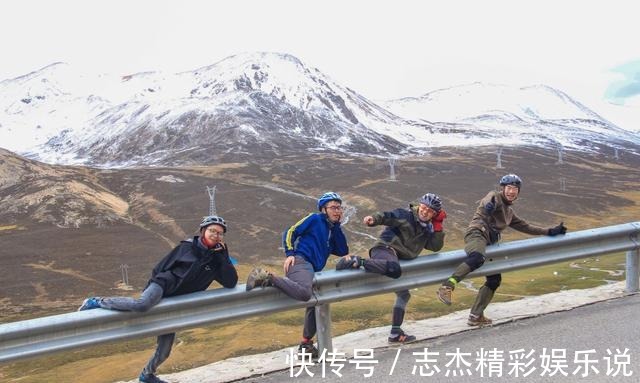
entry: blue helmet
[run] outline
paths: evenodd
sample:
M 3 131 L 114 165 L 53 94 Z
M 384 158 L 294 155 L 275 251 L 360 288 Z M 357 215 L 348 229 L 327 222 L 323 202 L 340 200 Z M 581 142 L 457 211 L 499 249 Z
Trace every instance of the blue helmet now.
M 329 202 L 332 201 L 337 201 L 341 203 L 342 203 L 342 199 L 339 194 L 338 194 L 334 192 L 326 192 L 318 199 L 317 204 L 318 210 L 321 211 L 324 205 Z
M 499 182 L 500 186 L 513 185 L 517 187 L 519 189 L 521 188 L 522 182 L 521 178 L 515 174 L 507 174 L 502 177 Z
M 427 206 L 437 212 L 439 212 L 442 208 L 442 202 L 440 198 L 437 194 L 431 193 L 427 193 L 420 198 L 419 203 L 423 204 Z
M 213 215 L 211 216 L 204 216 L 199 226 L 201 230 L 202 229 L 205 228 L 213 224 L 219 225 L 223 227 L 225 234 L 227 231 L 227 226 L 225 220 L 221 217 Z

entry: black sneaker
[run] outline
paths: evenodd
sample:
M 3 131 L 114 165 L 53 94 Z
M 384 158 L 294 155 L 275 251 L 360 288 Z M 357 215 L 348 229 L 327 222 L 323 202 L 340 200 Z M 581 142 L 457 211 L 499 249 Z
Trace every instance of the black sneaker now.
M 306 354 L 311 354 L 312 358 L 316 359 L 319 355 L 319 351 L 318 350 L 314 345 L 312 341 L 308 341 L 310 342 L 301 342 L 298 349 L 298 355 L 302 355 L 303 349 Z
M 341 257 L 339 261 L 337 263 L 335 268 L 338 270 L 352 269 L 359 268 L 361 263 L 361 258 L 358 256 L 352 256 L 345 258 L 346 257 Z
M 154 374 L 146 374 L 142 372 L 139 377 L 139 382 L 150 383 L 169 383 L 159 378 Z
M 400 330 L 401 331 L 397 334 L 393 335 L 388 338 L 388 342 L 391 344 L 400 344 L 409 343 L 417 340 L 415 336 L 404 333 L 404 331 Z

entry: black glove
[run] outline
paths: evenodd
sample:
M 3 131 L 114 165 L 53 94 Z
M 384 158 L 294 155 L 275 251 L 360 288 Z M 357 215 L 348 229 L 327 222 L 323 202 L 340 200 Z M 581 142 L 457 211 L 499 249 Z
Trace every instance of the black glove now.
M 226 249 L 224 245 L 219 243 L 209 250 L 209 254 L 210 254 L 212 258 L 211 257 L 210 263 L 215 266 L 218 266 L 224 263 L 228 260 L 228 256 L 224 249 Z
M 485 204 L 484 208 L 485 212 L 487 215 L 491 215 L 495 210 L 496 206 L 495 196 L 494 195 L 491 199 L 491 201 Z
M 494 244 L 498 242 L 499 242 L 501 235 L 500 231 L 490 226 L 489 231 L 490 244 Z
M 560 224 L 548 230 L 548 235 L 551 236 L 559 235 L 560 234 L 564 235 L 566 233 L 567 229 L 563 224 L 563 222 L 560 223 Z

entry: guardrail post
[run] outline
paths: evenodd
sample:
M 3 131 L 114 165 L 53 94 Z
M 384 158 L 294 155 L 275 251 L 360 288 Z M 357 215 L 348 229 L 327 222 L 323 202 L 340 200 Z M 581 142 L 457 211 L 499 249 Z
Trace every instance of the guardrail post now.
M 318 348 L 320 355 L 324 350 L 328 353 L 333 351 L 331 331 L 331 319 L 330 304 L 326 303 L 315 306 L 316 325 L 317 331 L 318 344 Z
M 640 270 L 639 266 L 640 260 L 640 249 L 636 249 L 627 252 L 626 257 L 626 292 L 630 293 L 639 291 L 640 275 Z

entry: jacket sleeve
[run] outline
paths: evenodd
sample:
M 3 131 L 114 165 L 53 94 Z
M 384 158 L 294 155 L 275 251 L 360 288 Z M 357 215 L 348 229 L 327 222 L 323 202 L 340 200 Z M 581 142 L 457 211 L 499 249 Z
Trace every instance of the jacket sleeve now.
M 396 209 L 390 212 L 379 212 L 372 215 L 374 219 L 374 226 L 379 225 L 394 227 L 401 225 L 401 218 L 403 214 L 403 209 Z
M 150 281 L 154 282 L 161 286 L 164 292 L 166 293 L 174 289 L 178 282 L 178 278 L 176 276 L 171 270 L 179 256 L 182 244 L 177 246 L 160 261 L 156 265 L 152 271 Z
M 238 277 L 237 271 L 231 262 L 229 257 L 227 247 L 222 251 L 217 256 L 221 257 L 218 267 L 218 274 L 215 280 L 219 283 L 226 288 L 233 288 L 237 285 Z
M 527 234 L 536 235 L 545 235 L 548 233 L 548 229 L 533 225 L 529 224 L 525 220 L 521 219 L 513 212 L 513 216 L 509 226 L 516 230 Z
M 295 253 L 295 244 L 298 237 L 307 230 L 309 226 L 313 220 L 314 213 L 310 213 L 310 214 L 303 218 L 293 225 L 286 230 L 283 234 L 283 247 L 285 250 L 285 256 L 293 256 Z
M 444 244 L 444 241 L 445 233 L 442 231 L 438 232 L 434 232 L 432 236 L 426 244 L 424 248 L 428 250 L 430 250 L 436 252 L 441 250 Z
M 339 226 L 333 230 L 334 232 L 332 236 L 332 241 L 330 253 L 339 256 L 343 256 L 349 254 L 349 249 L 347 244 L 347 240 L 342 230 Z

